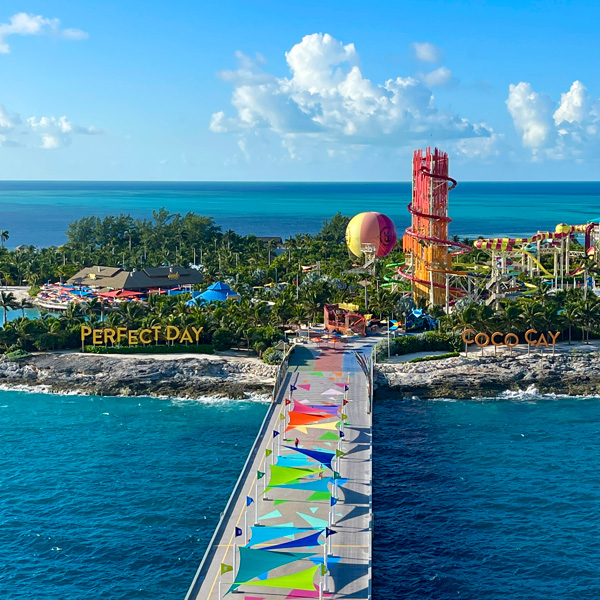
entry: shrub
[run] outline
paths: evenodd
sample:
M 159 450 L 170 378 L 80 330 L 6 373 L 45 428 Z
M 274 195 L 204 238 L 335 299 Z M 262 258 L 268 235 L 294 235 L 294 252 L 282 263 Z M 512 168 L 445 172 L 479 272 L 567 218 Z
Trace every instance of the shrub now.
M 440 360 L 448 358 L 460 356 L 460 352 L 452 351 L 454 352 L 447 353 L 440 355 L 435 355 L 415 358 L 406 362 L 412 363 L 425 362 L 435 360 Z
M 168 354 L 188 353 L 209 354 L 215 354 L 212 345 L 189 345 L 177 344 L 168 346 L 164 345 L 122 346 L 115 346 L 111 347 L 103 346 L 85 346 L 85 352 L 100 354 Z
M 272 365 L 279 365 L 283 359 L 284 355 L 282 351 L 272 347 L 265 350 L 263 354 L 262 359 L 265 363 Z
M 219 328 L 214 332 L 212 341 L 214 349 L 218 351 L 227 350 L 232 348 L 236 344 L 236 339 L 233 333 L 227 329 L 223 328 Z
M 258 355 L 261 359 L 263 354 L 267 348 L 267 346 L 264 342 L 260 341 L 253 344 L 253 349 Z
M 30 356 L 30 353 L 22 349 L 18 349 L 5 353 L 5 355 L 9 360 L 13 361 Z
M 431 331 L 414 335 L 405 335 L 390 340 L 390 351 L 391 355 L 401 355 L 425 351 L 437 351 L 442 350 L 455 351 L 459 351 L 462 346 L 461 336 L 455 333 Z M 381 340 L 376 346 L 377 360 L 384 360 L 387 356 L 387 340 Z

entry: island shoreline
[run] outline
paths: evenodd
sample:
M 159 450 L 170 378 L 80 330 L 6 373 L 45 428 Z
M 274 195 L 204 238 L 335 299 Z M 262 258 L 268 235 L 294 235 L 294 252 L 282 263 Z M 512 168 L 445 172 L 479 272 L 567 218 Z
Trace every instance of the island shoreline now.
M 277 368 L 254 359 L 226 356 L 182 356 L 172 357 L 140 355 L 94 355 L 72 352 L 37 353 L 15 361 L 0 356 L 0 389 L 8 390 L 90 395 L 204 399 L 208 397 L 237 399 L 252 397 L 268 398 L 272 393 Z M 374 367 L 375 398 L 471 399 L 494 398 L 508 392 L 521 392 L 533 388 L 537 393 L 576 396 L 600 396 L 600 351 L 581 353 L 481 356 L 467 358 L 463 356 L 418 363 L 381 363 Z

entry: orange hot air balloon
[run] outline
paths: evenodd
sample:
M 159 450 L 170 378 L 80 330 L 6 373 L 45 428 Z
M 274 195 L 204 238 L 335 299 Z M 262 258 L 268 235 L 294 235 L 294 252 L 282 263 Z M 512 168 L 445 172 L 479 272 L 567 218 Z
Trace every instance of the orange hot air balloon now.
M 361 246 L 363 244 L 372 244 L 376 249 L 376 257 L 383 257 L 390 253 L 394 248 L 397 238 L 395 226 L 389 217 L 377 212 L 365 212 L 359 214 L 352 218 L 347 227 L 346 232 L 346 242 L 349 249 L 355 256 L 361 257 L 363 253 Z

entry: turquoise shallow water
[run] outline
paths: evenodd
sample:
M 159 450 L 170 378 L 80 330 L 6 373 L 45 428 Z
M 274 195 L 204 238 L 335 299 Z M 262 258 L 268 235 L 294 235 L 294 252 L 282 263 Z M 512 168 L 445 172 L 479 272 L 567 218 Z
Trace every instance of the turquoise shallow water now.
M 150 218 L 152 210 L 164 207 L 173 212 L 195 212 L 213 217 L 225 229 L 231 228 L 243 234 L 288 236 L 300 232 L 315 233 L 324 221 L 339 211 L 347 215 L 373 210 L 389 214 L 400 231 L 409 224 L 409 216 L 406 207 L 410 201 L 411 187 L 409 183 L 274 183 L 88 182 L 0 182 L 0 200 L 1 228 L 10 231 L 9 247 L 21 244 L 56 245 L 64 243 L 67 223 L 84 216 L 129 213 L 137 217 Z M 461 182 L 450 196 L 451 233 L 459 235 L 526 234 L 554 228 L 559 221 L 577 224 L 600 217 L 600 182 L 557 183 Z
M 374 598 L 396 598 L 426 600 L 466 599 L 471 600 L 597 600 L 600 596 L 600 480 L 600 399 L 551 399 L 529 394 L 488 401 L 457 401 L 389 400 L 376 403 L 374 426 Z
M 4 600 L 33 600 L 106 598 L 112 600 L 153 599 L 182 600 L 242 467 L 266 411 L 266 404 L 248 401 L 184 401 L 143 398 L 119 398 L 64 396 L 4 391 L 0 393 L 0 596 Z

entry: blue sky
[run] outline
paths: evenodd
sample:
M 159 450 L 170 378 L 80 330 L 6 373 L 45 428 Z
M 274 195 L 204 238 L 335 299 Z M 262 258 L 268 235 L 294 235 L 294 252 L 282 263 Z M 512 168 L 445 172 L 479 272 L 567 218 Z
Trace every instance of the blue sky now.
M 461 180 L 597 180 L 600 149 L 600 75 L 597 65 L 597 25 L 600 9 L 587 2 L 337 2 L 166 2 L 129 0 L 124 2 L 3 1 L 0 12 L 0 179 L 216 180 L 368 181 L 409 179 L 411 149 L 434 143 L 450 153 L 452 173 Z

